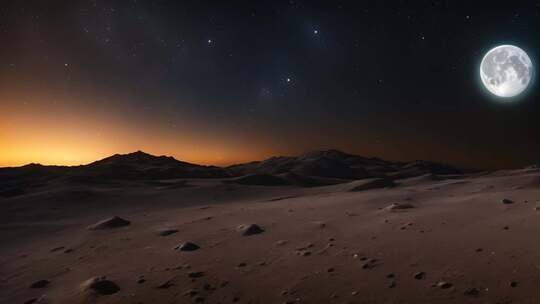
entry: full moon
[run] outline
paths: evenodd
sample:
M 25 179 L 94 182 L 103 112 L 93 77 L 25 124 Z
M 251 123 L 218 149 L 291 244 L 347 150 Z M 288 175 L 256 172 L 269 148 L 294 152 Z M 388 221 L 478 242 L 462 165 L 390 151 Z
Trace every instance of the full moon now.
M 511 45 L 502 45 L 492 49 L 484 56 L 480 66 L 480 74 L 482 82 L 489 92 L 497 96 L 507 98 L 516 96 L 522 93 L 529 85 L 531 81 L 533 72 L 533 68 L 531 60 L 524 50 L 518 47 Z

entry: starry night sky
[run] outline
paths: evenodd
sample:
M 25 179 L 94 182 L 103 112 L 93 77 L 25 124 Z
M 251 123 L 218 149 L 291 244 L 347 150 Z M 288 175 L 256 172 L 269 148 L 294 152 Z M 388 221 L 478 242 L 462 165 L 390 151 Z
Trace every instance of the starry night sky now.
M 335 148 L 358 154 L 396 160 L 428 159 L 477 168 L 498 168 L 519 166 L 540 161 L 540 103 L 538 85 L 533 84 L 524 95 L 505 103 L 490 96 L 481 85 L 478 74 L 479 62 L 489 49 L 500 44 L 514 44 L 526 50 L 535 65 L 540 57 L 540 1 L 401 1 L 191 1 L 97 0 L 93 1 L 5 1 L 0 10 L 0 166 L 37 162 L 59 164 L 80 164 L 113 154 L 142 150 L 156 154 L 169 154 L 186 161 L 221 165 L 264 158 L 268 156 L 298 154 L 309 150 Z

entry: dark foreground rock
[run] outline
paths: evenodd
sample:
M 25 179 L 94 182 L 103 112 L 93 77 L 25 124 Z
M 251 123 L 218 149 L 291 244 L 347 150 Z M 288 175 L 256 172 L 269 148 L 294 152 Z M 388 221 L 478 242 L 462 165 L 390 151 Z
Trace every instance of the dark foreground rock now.
M 30 285 L 30 288 L 43 288 L 49 285 L 50 283 L 50 281 L 46 280 L 38 280 Z
M 194 251 L 200 249 L 200 246 L 192 242 L 188 242 L 190 241 L 186 242 L 185 242 L 179 245 L 174 248 L 175 250 L 186 251 Z
M 263 233 L 265 230 L 258 225 L 256 224 L 245 224 L 237 227 L 237 230 L 244 236 L 249 236 L 257 234 Z
M 99 277 L 94 277 L 87 280 L 81 284 L 82 291 L 89 292 L 99 295 L 110 295 L 118 292 L 120 289 L 118 285 L 112 281 L 108 280 L 105 276 L 97 276 Z
M 504 204 L 512 204 L 515 202 L 509 199 L 505 198 L 500 201 Z
M 130 225 L 132 223 L 129 221 L 124 219 L 117 216 L 113 216 L 115 217 L 108 218 L 88 227 L 88 229 L 93 230 L 97 230 L 110 229 L 122 227 Z
M 180 231 L 176 229 L 162 229 L 157 232 L 159 236 L 168 236 L 176 233 Z

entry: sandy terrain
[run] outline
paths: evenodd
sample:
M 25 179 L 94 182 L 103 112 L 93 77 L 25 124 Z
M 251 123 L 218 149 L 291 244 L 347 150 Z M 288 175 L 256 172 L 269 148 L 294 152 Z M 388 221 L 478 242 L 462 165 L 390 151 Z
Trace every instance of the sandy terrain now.
M 393 187 L 384 188 L 385 183 L 373 183 L 375 188 L 366 190 L 362 181 L 317 187 L 240 185 L 217 179 L 174 179 L 151 184 L 136 181 L 95 185 L 54 184 L 36 193 L 0 198 L 0 303 L 516 303 L 538 303 L 540 299 L 540 210 L 540 170 L 524 169 L 448 178 L 429 174 L 411 178 L 397 179 Z M 130 222 L 116 221 L 116 225 L 92 225 L 115 215 Z M 240 225 L 257 224 L 261 229 L 247 236 Z

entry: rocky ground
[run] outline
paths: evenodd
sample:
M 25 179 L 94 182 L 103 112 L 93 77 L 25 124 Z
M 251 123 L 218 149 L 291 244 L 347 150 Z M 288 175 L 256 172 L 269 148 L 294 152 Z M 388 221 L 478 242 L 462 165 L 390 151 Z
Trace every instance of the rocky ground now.
M 76 186 L 71 184 L 50 186 L 36 193 L 0 198 L 0 303 L 539 303 L 540 296 L 540 169 L 525 169 L 447 178 L 431 174 L 395 180 L 391 183 L 358 181 L 318 187 L 240 185 L 219 179 L 170 180 L 144 185 L 134 183 Z

